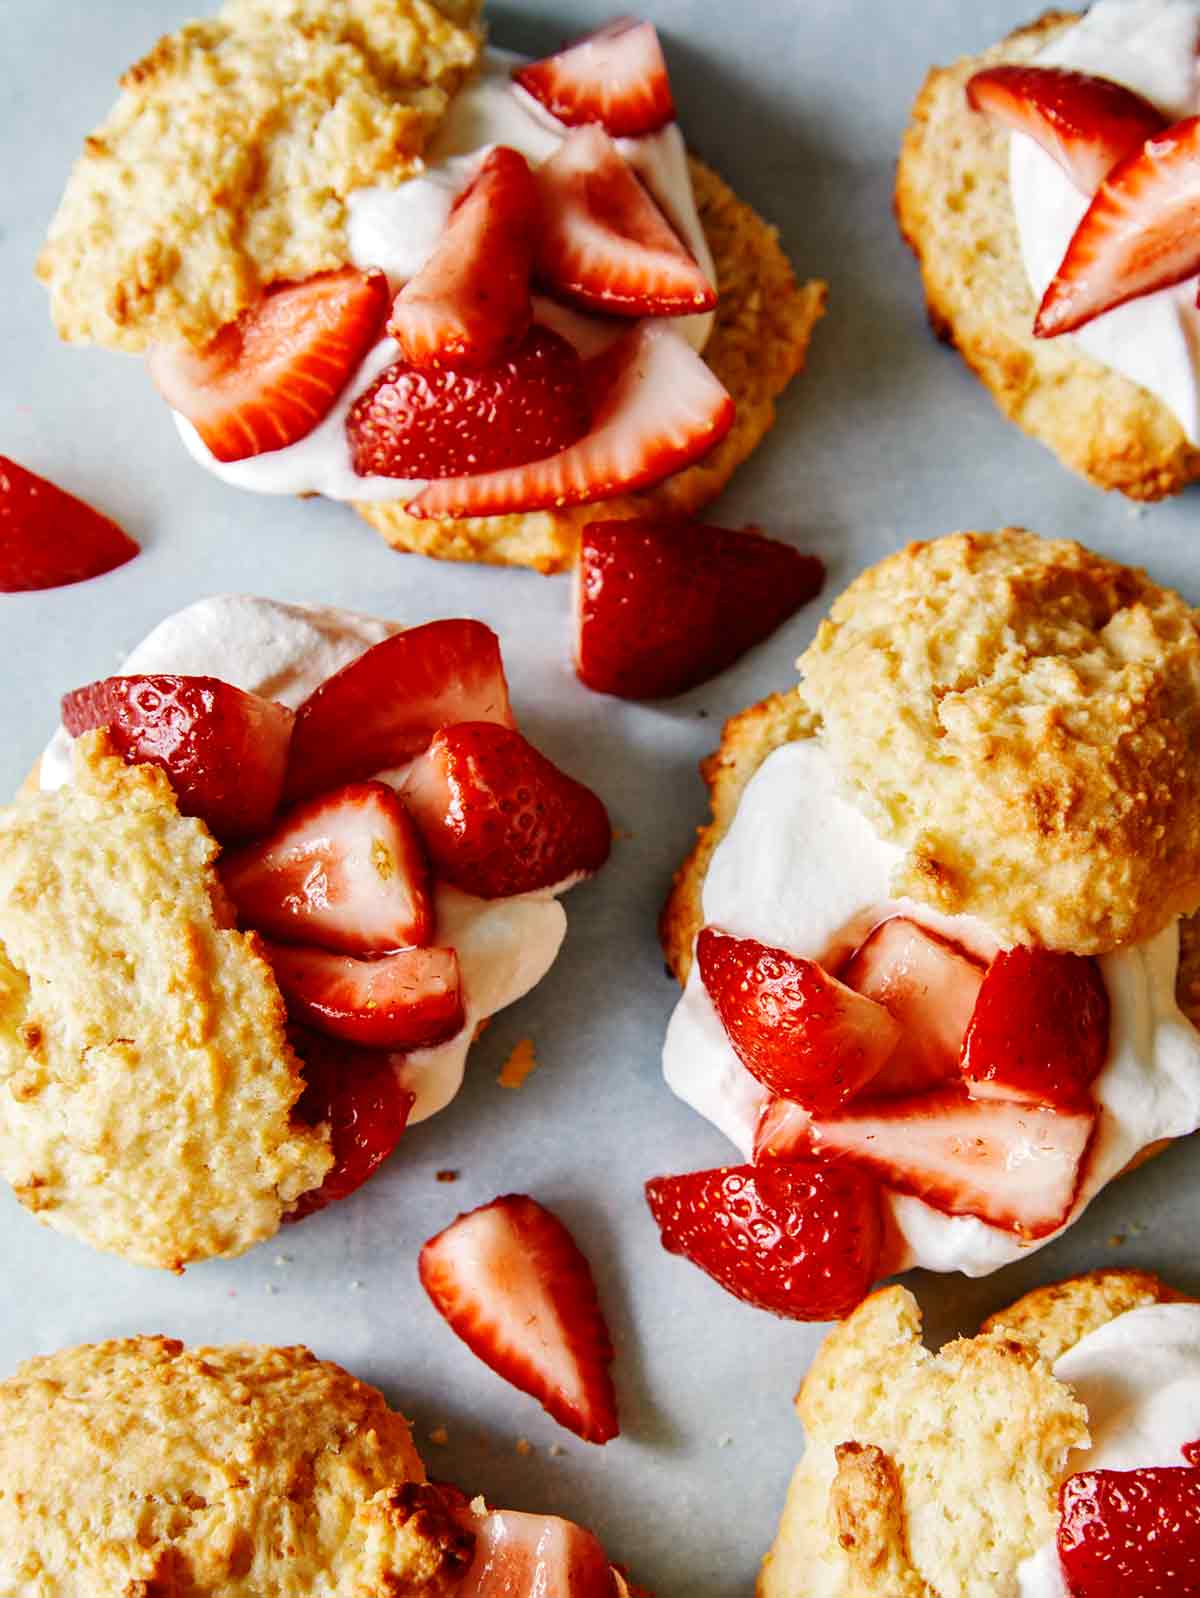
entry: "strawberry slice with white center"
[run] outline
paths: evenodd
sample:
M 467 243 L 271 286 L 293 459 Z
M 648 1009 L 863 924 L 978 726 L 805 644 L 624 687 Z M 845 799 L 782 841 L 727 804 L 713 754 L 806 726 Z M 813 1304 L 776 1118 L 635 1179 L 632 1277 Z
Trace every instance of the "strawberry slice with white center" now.
M 636 137 L 655 132 L 676 118 L 666 64 L 655 28 L 649 23 L 625 16 L 584 37 L 557 54 L 514 70 L 513 78 L 560 122 L 570 126 L 599 122 L 612 137 Z
M 469 619 L 444 619 L 408 629 L 373 646 L 321 684 L 297 711 L 285 791 L 292 800 L 401 766 L 422 752 L 440 727 L 462 721 L 490 721 L 506 727 L 515 726 L 497 635 L 483 623 Z
M 474 1522 L 476 1541 L 474 1559 L 456 1598 L 534 1598 L 534 1594 L 560 1598 L 616 1598 L 617 1589 L 613 1573 L 600 1544 L 592 1533 L 573 1523 L 556 1517 L 497 1510 Z
M 267 836 L 223 857 L 218 868 L 242 924 L 284 942 L 309 943 L 353 955 L 364 955 L 429 943 L 433 933 L 432 886 L 427 858 L 415 825 L 395 791 L 383 783 L 349 784 L 290 810 Z
M 1046 1236 L 1066 1222 L 1078 1190 L 1081 1166 L 1096 1123 L 1095 1109 L 1055 1110 L 997 1101 L 974 1101 L 958 1088 L 907 1098 L 860 1100 L 836 1117 L 812 1119 L 809 1146 L 819 1160 L 848 1158 L 870 1171 L 888 1187 L 916 1196 L 947 1214 L 970 1215 L 1031 1240 Z
M 408 1050 L 431 1046 L 456 1034 L 463 1027 L 464 1015 L 458 959 L 454 949 L 435 947 L 409 948 L 374 959 L 360 959 L 311 947 L 263 941 L 263 947 L 292 1018 L 330 1036 L 371 1049 Z
M 512 1385 L 536 1398 L 554 1419 L 588 1442 L 603 1443 L 618 1435 L 616 1399 L 610 1371 L 613 1351 L 588 1263 L 560 1219 L 527 1195 L 506 1195 L 461 1216 L 423 1246 L 419 1259 L 420 1280 L 437 1310 L 472 1352 Z
M 539 222 L 539 188 L 522 154 L 500 145 L 488 153 L 473 180 L 457 198 L 440 241 L 424 267 L 400 290 L 393 304 L 388 330 L 413 366 L 488 366 L 513 352 L 528 330 L 532 315 L 530 276 Z
M 1033 327 L 1036 337 L 1049 338 L 1071 332 L 1117 306 L 1191 278 L 1200 272 L 1200 117 L 1191 117 L 1148 139 L 1142 147 L 1116 165 L 1098 189 L 1072 237 L 1060 267 L 1045 292 Z
M 82 500 L 0 454 L 0 593 L 43 590 L 87 580 L 120 566 L 138 554 L 139 546 L 115 523 Z
M 599 358 L 607 381 L 588 432 L 568 448 L 538 461 L 487 473 L 433 481 L 405 507 L 409 514 L 420 517 L 490 516 L 599 501 L 658 482 L 710 452 L 728 432 L 734 420 L 734 402 L 717 378 L 686 341 L 668 327 L 643 322 Z
M 969 78 L 966 88 L 969 105 L 1003 125 L 1030 138 L 1056 160 L 1079 190 L 1092 196 L 1116 163 L 1136 150 L 1168 124 L 1156 107 L 1137 93 L 1111 80 L 1062 67 L 1010 64 L 991 67 Z
M 537 275 L 550 292 L 586 309 L 637 317 L 684 315 L 711 310 L 718 300 L 714 288 L 606 133 L 598 127 L 584 127 L 572 132 L 536 173 L 542 196 L 543 219 L 536 264 Z
M 389 301 L 387 278 L 379 271 L 362 272 L 350 267 L 271 289 L 201 351 L 163 347 L 152 350 L 147 363 L 152 380 L 169 405 L 191 422 L 214 458 L 228 463 L 284 448 L 307 436 L 324 419 L 364 356 L 381 335 Z

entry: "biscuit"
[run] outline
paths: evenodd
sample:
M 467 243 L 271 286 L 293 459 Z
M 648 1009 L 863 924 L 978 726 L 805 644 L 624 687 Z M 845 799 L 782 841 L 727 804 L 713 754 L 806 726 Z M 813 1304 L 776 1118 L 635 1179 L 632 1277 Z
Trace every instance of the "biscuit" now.
M 153 765 L 128 766 L 113 754 L 105 732 L 77 739 L 73 784 L 54 792 L 24 796 L 0 815 L 0 1171 L 39 1221 L 97 1247 L 143 1264 L 176 1270 L 204 1257 L 237 1255 L 273 1233 L 300 1195 L 319 1185 L 332 1162 L 327 1132 L 292 1123 L 291 1111 L 303 1088 L 301 1068 L 286 1040 L 284 1002 L 252 935 L 239 934 L 212 865 L 218 847 L 200 821 L 180 816 L 166 775 Z
M 938 335 L 954 345 L 990 391 L 1003 412 L 1069 466 L 1103 489 L 1117 489 L 1134 499 L 1155 500 L 1176 492 L 1200 476 L 1200 450 L 1191 445 L 1174 413 L 1146 389 L 1095 361 L 1071 338 L 1035 339 L 1032 331 L 1037 305 L 1025 273 L 1009 190 L 1009 133 L 968 107 L 964 84 L 978 70 L 998 63 L 1031 61 L 1050 40 L 1077 21 L 1077 13 L 1053 11 L 982 54 L 930 72 L 915 104 L 898 165 L 895 201 L 900 230 L 920 263 L 930 322 Z

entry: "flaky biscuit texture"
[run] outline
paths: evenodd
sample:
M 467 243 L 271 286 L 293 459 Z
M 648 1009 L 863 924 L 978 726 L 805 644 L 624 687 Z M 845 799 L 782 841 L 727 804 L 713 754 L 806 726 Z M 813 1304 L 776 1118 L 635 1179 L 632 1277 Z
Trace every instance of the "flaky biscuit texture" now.
M 129 766 L 110 752 L 106 733 L 90 733 L 76 741 L 74 782 L 55 792 L 27 796 L 0 814 L 0 1168 L 22 1203 L 47 1225 L 139 1263 L 173 1269 L 212 1255 L 236 1255 L 276 1231 L 285 1212 L 301 1194 L 319 1185 L 332 1161 L 326 1132 L 293 1124 L 290 1113 L 303 1088 L 300 1066 L 286 1042 L 284 1002 L 252 935 L 239 933 L 212 866 L 218 847 L 200 821 L 180 817 L 166 775 L 152 765 Z

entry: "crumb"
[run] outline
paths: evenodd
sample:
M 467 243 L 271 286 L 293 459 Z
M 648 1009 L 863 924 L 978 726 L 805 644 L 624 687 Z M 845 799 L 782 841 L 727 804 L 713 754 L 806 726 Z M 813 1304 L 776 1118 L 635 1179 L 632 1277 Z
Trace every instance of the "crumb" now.
M 447 1429 L 444 1425 L 440 1425 L 429 1433 L 429 1438 L 430 1442 L 438 1446 L 446 1446 L 449 1441 L 449 1437 Z
M 709 715 L 709 711 L 702 708 L 697 711 L 698 718 L 703 719 L 707 719 Z
M 520 1089 L 528 1077 L 537 1067 L 532 1038 L 522 1038 L 515 1045 L 500 1072 L 498 1081 L 501 1086 L 508 1089 Z
M 292 1264 L 293 1256 L 285 1254 L 281 1254 L 276 1256 L 274 1263 L 278 1267 L 283 1267 Z
M 485 1499 L 482 1495 L 479 1495 L 471 1501 L 470 1507 L 473 1514 L 477 1516 L 484 1516 L 488 1514 L 488 1506 Z
M 441 1169 L 436 1172 L 436 1180 L 440 1183 L 451 1183 L 455 1182 L 459 1179 L 460 1173 L 457 1169 Z
M 1122 1246 L 1126 1240 L 1124 1235 L 1120 1233 L 1114 1233 L 1109 1236 L 1108 1241 L 1108 1246 L 1112 1248 L 1117 1248 Z
M 614 843 L 631 840 L 635 837 L 631 831 L 614 825 L 611 830 L 611 836 Z
M 266 1291 L 268 1295 L 277 1295 L 279 1291 L 278 1285 L 269 1282 L 266 1286 Z
M 364 1283 L 358 1279 L 353 1279 L 350 1285 L 353 1290 L 360 1290 L 364 1288 Z
M 549 1450 L 550 1455 L 555 1458 L 564 1457 L 568 1451 L 561 1443 L 555 1442 L 550 1445 Z
M 523 1457 L 527 1457 L 534 1452 L 533 1446 L 526 1437 L 519 1437 L 516 1442 L 515 1449 L 518 1454 Z

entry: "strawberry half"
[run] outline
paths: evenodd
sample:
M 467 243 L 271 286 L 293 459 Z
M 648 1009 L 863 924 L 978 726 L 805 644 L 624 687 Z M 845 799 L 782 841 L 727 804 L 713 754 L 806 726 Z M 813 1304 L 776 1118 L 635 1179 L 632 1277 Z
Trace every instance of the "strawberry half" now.
M 286 795 L 293 800 L 405 764 L 424 750 L 439 727 L 461 721 L 491 721 L 506 727 L 515 726 L 497 635 L 483 623 L 469 619 L 445 619 L 408 629 L 375 645 L 320 685 L 297 712 L 286 782 Z
M 374 1049 L 413 1050 L 444 1041 L 462 1029 L 464 1018 L 458 958 L 453 948 L 409 948 L 374 959 L 359 959 L 310 947 L 263 941 L 263 947 L 292 1019 L 343 1041 Z
M 882 1224 L 878 1185 L 862 1172 L 810 1163 L 730 1167 L 653 1179 L 646 1184 L 647 1199 L 666 1250 L 687 1257 L 733 1295 L 757 1307 L 791 1319 L 819 1321 L 843 1318 L 860 1302 L 877 1278 L 882 1241 Z
M 1200 1471 L 1183 1467 L 1159 1467 L 1125 1471 L 1105 1470 L 1075 1473 L 1062 1484 L 1057 1541 L 1060 1563 L 1072 1598 L 1197 1598 L 1200 1593 Z
M 162 347 L 151 352 L 147 364 L 152 380 L 169 405 L 189 420 L 217 461 L 230 462 L 281 449 L 308 435 L 323 419 L 365 355 L 380 337 L 390 298 L 386 277 L 379 271 L 362 272 L 350 267 L 271 289 L 201 351 Z
M 734 402 L 719 381 L 686 341 L 667 327 L 643 322 L 597 360 L 608 381 L 588 432 L 570 447 L 544 459 L 509 469 L 432 482 L 406 506 L 408 513 L 417 517 L 486 516 L 600 501 L 659 481 L 708 453 L 728 432 L 734 417 Z
M 645 519 L 590 523 L 582 533 L 576 593 L 576 667 L 581 680 L 591 689 L 631 699 L 667 697 L 683 692 L 721 672 L 817 594 L 825 580 L 822 562 L 750 529 L 738 532 L 681 519 Z
M 600 123 L 612 137 L 635 137 L 655 132 L 676 118 L 666 64 L 655 28 L 649 23 L 625 16 L 584 37 L 557 54 L 514 70 L 512 77 L 559 121 L 572 127 L 587 123 Z
M 697 939 L 696 956 L 703 982 L 734 1049 L 749 1071 L 774 1093 L 819 1113 L 831 1113 L 859 1092 L 877 1074 L 900 1040 L 901 1027 L 884 1008 L 833 978 L 818 964 L 750 939 L 740 939 L 706 926 Z
M 586 433 L 592 415 L 582 362 L 573 347 L 557 333 L 535 325 L 511 356 L 490 366 L 460 370 L 395 364 L 387 368 L 354 402 L 345 422 L 355 473 L 406 479 L 441 479 L 523 465 L 566 448 Z
M 571 133 L 536 173 L 542 197 L 543 222 L 537 250 L 536 273 L 548 291 L 586 309 L 634 317 L 686 315 L 711 310 L 718 300 L 714 288 L 607 134 L 599 127 L 582 127 Z
M 563 1598 L 616 1598 L 617 1586 L 602 1547 L 592 1533 L 571 1522 L 555 1517 L 507 1511 L 494 1511 L 474 1523 L 476 1542 L 473 1562 L 457 1593 L 457 1598 L 532 1598 L 532 1594 Z
M 1168 124 L 1156 107 L 1137 93 L 1112 80 L 1054 66 L 1002 64 L 977 73 L 966 84 L 968 104 L 1005 126 L 1030 138 L 1056 160 L 1079 190 L 1092 196 L 1116 163 L 1136 150 Z
M 139 546 L 116 524 L 83 501 L 0 454 L 0 592 L 45 590 L 87 580 L 120 566 L 139 553 Z
M 443 728 L 411 768 L 403 788 L 404 797 L 420 829 L 438 875 L 469 893 L 488 900 L 548 888 L 603 865 L 611 849 L 611 825 L 604 804 L 592 791 L 565 774 L 516 731 L 478 721 Z
M 64 695 L 61 720 L 72 737 L 98 727 L 107 727 L 114 746 L 128 762 L 157 764 L 168 773 L 181 813 L 201 818 L 220 841 L 239 840 L 267 828 L 280 801 L 294 718 L 288 708 L 213 678 L 172 675 L 133 675 L 107 678 Z
M 510 1194 L 463 1215 L 423 1246 L 419 1258 L 420 1280 L 436 1309 L 476 1356 L 512 1385 L 536 1398 L 554 1419 L 588 1442 L 603 1443 L 618 1435 L 616 1399 L 609 1367 L 614 1355 L 588 1263 L 560 1219 L 528 1196 Z
M 1101 314 L 1127 302 L 1195 276 L 1200 269 L 1200 117 L 1191 117 L 1156 135 L 1114 167 L 1096 193 L 1072 237 L 1060 267 L 1044 294 L 1033 329 L 1038 338 L 1054 337 L 1074 331 Z
M 395 791 L 383 783 L 371 782 L 344 786 L 290 810 L 266 837 L 223 857 L 218 870 L 243 924 L 284 942 L 307 943 L 354 955 L 367 955 L 430 942 L 433 935 L 433 903 L 429 867 L 417 829 Z
M 1089 1103 L 1089 1087 L 1101 1070 L 1108 1052 L 1110 1003 L 1107 989 L 1095 960 L 1077 955 L 1019 946 L 998 954 L 984 977 L 963 1045 L 961 1071 L 972 1098 L 993 1098 L 1067 1108 Z

